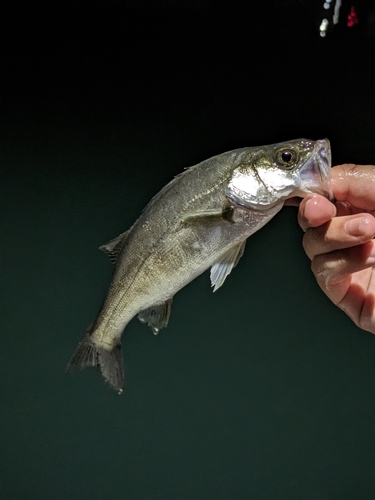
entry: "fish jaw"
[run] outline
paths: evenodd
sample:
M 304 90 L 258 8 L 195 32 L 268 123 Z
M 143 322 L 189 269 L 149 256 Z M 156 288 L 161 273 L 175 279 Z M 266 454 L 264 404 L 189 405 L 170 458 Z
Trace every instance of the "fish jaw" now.
M 309 194 L 313 193 L 323 195 L 333 202 L 334 198 L 331 185 L 332 174 L 331 176 L 331 151 L 330 144 L 328 139 L 325 139 L 316 141 L 313 153 L 298 173 L 300 180 L 299 185 L 291 196 L 295 196 L 304 197 Z

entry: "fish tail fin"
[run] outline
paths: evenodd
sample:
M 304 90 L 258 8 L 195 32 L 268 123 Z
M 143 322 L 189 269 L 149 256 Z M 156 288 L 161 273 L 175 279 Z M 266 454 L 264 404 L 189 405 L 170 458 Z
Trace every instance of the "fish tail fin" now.
M 108 350 L 102 347 L 97 347 L 88 335 L 83 339 L 79 344 L 74 352 L 72 357 L 69 362 L 66 370 L 69 371 L 76 367 L 81 370 L 85 368 L 99 366 L 102 374 L 106 381 L 116 390 L 121 394 L 123 392 L 124 378 L 124 371 L 122 355 L 121 344 L 116 345 L 112 350 Z
M 106 381 L 120 394 L 123 392 L 124 380 L 124 369 L 122 353 L 121 344 L 119 343 L 110 351 L 103 348 L 98 348 L 98 356 L 101 372 Z

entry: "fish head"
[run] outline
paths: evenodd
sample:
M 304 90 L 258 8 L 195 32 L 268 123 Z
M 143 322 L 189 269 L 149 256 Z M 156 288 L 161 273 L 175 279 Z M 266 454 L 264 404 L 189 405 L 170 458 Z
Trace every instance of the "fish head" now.
M 330 183 L 331 179 L 331 151 L 328 139 L 314 141 L 306 139 L 300 139 L 261 147 L 249 148 L 249 152 L 242 157 L 240 164 L 233 169 L 226 191 L 227 197 L 239 205 L 258 210 L 266 210 L 278 204 L 283 204 L 286 199 L 294 197 L 304 197 L 309 194 L 314 193 L 320 194 L 333 201 L 333 196 Z

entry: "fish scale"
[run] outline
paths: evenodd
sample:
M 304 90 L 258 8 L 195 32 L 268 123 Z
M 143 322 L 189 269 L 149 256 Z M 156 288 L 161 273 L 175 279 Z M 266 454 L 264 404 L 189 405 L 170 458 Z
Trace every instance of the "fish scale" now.
M 331 198 L 330 179 L 331 156 L 329 140 L 312 141 L 305 138 L 266 146 L 239 149 L 221 154 L 187 169 L 176 177 L 152 198 L 131 228 L 100 248 L 107 253 L 114 264 L 114 274 L 100 311 L 71 358 L 68 368 L 76 366 L 81 369 L 90 366 L 99 366 L 105 379 L 112 387 L 121 392 L 124 384 L 124 372 L 121 348 L 121 337 L 126 326 L 136 314 L 142 322 L 148 324 L 156 335 L 162 327 L 167 327 L 173 296 L 196 277 L 211 267 L 211 282 L 215 292 L 220 287 L 242 256 L 247 238 L 263 226 L 282 209 L 286 199 L 296 196 L 303 197 L 310 193 L 318 193 Z

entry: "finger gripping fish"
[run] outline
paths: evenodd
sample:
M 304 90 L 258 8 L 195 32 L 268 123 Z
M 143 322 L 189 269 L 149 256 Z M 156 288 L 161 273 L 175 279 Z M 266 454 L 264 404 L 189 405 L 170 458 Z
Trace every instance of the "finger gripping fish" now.
M 113 278 L 99 313 L 71 358 L 68 369 L 74 366 L 82 368 L 99 365 L 103 376 L 112 387 L 121 392 L 124 384 L 124 372 L 121 348 L 121 336 L 127 324 L 135 315 L 156 334 L 168 324 L 173 296 L 182 288 L 206 270 L 211 268 L 211 282 L 215 291 L 222 285 L 243 254 L 247 238 L 262 227 L 281 210 L 286 199 L 296 196 L 303 197 L 310 193 L 318 193 L 332 199 L 330 184 L 331 153 L 329 141 L 325 139 L 316 141 L 301 139 L 265 146 L 239 149 L 221 154 L 189 168 L 176 177 L 153 198 L 130 229 L 100 248 L 107 253 L 114 264 Z

